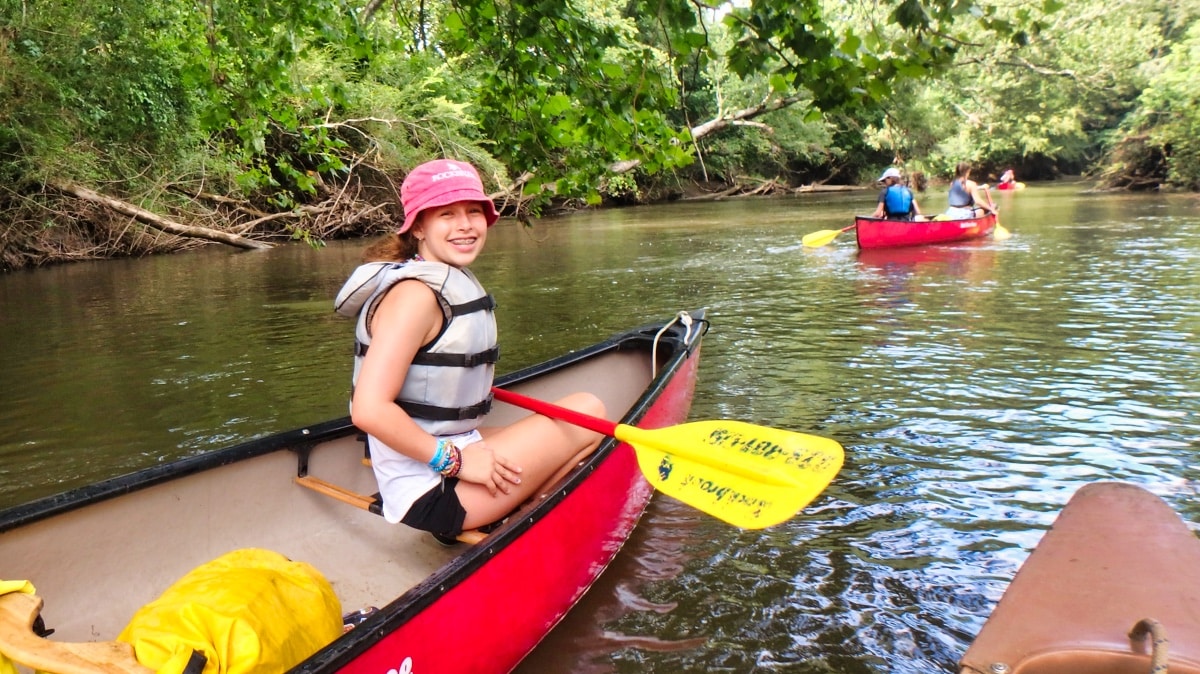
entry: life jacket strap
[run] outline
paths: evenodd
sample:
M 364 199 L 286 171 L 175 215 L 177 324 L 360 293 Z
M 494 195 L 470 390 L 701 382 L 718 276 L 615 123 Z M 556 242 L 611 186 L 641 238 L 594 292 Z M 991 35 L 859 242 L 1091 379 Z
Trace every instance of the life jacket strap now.
M 412 417 L 434 421 L 458 421 L 478 418 L 489 412 L 492 406 L 493 399 L 490 393 L 486 399 L 473 405 L 457 408 L 448 408 L 396 399 L 397 404 Z
M 474 300 L 460 304 L 450 306 L 452 316 L 459 316 L 481 311 L 489 311 L 495 309 L 496 305 L 495 299 L 490 293 Z
M 499 347 L 495 346 L 483 352 L 472 354 L 436 353 L 420 352 L 415 356 L 412 362 L 416 365 L 437 366 L 471 368 L 481 365 L 498 363 Z
M 480 365 L 493 364 L 497 363 L 499 358 L 499 346 L 495 346 L 482 352 L 471 354 L 440 353 L 418 352 L 414 357 L 412 363 L 417 365 L 472 368 Z M 355 340 L 355 357 L 362 357 L 366 355 L 369 346 Z

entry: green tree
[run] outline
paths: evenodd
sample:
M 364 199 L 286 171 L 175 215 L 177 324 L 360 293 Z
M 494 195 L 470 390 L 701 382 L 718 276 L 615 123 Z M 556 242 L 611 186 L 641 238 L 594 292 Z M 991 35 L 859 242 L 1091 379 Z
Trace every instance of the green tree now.
M 1095 165 L 1108 138 L 1138 106 L 1138 99 L 1156 70 L 1193 19 L 1197 3 L 1191 0 L 1182 3 L 1148 0 L 1113 2 L 1082 0 L 1063 10 L 1055 6 L 1017 5 L 997 10 L 1019 20 L 1031 14 L 1041 28 L 1023 46 L 986 40 L 981 33 L 967 38 L 946 75 L 908 83 L 895 98 L 884 121 L 868 133 L 872 143 L 935 173 L 947 174 L 956 162 L 967 159 L 997 172 L 1003 167 L 1016 166 L 1027 176 L 1049 177 L 1056 172 L 1080 173 Z
M 1172 45 L 1171 51 L 1156 63 L 1157 71 L 1137 100 L 1137 108 L 1125 121 L 1110 153 L 1111 163 L 1104 172 L 1104 179 L 1109 185 L 1138 188 L 1157 187 L 1162 183 L 1192 190 L 1200 189 L 1200 97 L 1195 84 L 1200 76 L 1200 23 L 1193 23 L 1182 40 Z

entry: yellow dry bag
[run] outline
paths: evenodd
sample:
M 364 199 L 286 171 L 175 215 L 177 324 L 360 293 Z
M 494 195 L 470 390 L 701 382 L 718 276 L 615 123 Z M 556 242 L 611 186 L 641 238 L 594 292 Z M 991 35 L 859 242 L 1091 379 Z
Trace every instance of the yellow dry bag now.
M 283 673 L 342 635 L 341 605 L 328 581 L 310 564 L 291 561 L 278 553 L 257 548 L 232 551 L 189 572 L 154 601 L 141 608 L 117 639 L 132 644 L 139 662 L 161 674 L 181 674 L 197 652 L 206 658 L 203 674 Z

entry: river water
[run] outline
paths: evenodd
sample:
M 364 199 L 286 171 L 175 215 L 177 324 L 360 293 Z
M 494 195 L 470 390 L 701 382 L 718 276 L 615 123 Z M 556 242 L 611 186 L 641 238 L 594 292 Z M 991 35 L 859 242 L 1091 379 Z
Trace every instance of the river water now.
M 1123 480 L 1146 486 L 1200 530 L 1200 382 L 1200 200 L 1193 196 L 1093 194 L 1081 183 L 1057 183 L 998 196 L 1011 239 L 859 255 L 850 232 L 821 249 L 803 249 L 798 242 L 806 232 L 838 228 L 872 207 L 872 192 L 630 208 L 547 219 L 528 229 L 506 219 L 495 227 L 475 271 L 498 300 L 505 372 L 681 310 L 707 306 L 713 327 L 706 339 L 692 419 L 737 419 L 832 437 L 846 446 L 847 463 L 832 485 L 794 520 L 764 531 L 739 531 L 660 496 L 608 572 L 519 672 L 950 672 L 1019 566 L 1075 489 L 1095 480 Z M 358 258 L 363 242 L 338 242 L 318 251 L 299 244 L 262 252 L 206 251 L 144 259 L 82 263 L 0 276 L 0 508 L 245 439 L 343 415 L 348 391 L 352 323 L 331 313 L 331 299 Z M 945 203 L 944 191 L 922 197 L 927 212 Z

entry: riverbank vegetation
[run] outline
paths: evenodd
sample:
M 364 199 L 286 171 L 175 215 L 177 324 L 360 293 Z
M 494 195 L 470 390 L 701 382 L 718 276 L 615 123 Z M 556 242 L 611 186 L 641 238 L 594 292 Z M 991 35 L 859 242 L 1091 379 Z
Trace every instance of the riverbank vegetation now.
M 177 250 L 212 240 L 250 248 L 289 238 L 316 241 L 385 231 L 397 214 L 397 190 L 405 168 L 437 155 L 475 162 L 506 214 L 524 218 L 554 210 L 683 198 L 716 198 L 870 183 L 883 165 L 899 163 L 911 172 L 944 177 L 958 160 L 973 161 L 984 178 L 1011 166 L 1022 180 L 1050 179 L 1061 174 L 1092 174 L 1105 186 L 1135 189 L 1200 188 L 1200 112 L 1193 83 L 1200 70 L 1199 0 L 1033 0 L 994 4 L 980 1 L 916 0 L 852 3 L 805 0 L 698 1 L 694 0 L 298 0 L 268 4 L 252 0 L 68 1 L 0 0 L 0 269 L 68 260 Z

